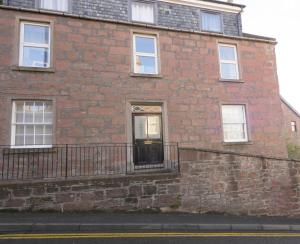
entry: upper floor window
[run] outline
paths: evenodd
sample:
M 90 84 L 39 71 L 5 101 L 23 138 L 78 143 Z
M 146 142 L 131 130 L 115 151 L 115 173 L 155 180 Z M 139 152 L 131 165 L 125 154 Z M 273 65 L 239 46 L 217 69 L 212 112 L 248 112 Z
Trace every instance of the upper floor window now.
M 133 1 L 132 4 L 132 11 L 131 9 L 132 16 L 132 20 L 135 21 L 150 23 L 154 23 L 154 4 L 152 3 L 141 2 L 137 1 Z
M 69 10 L 69 0 L 40 0 L 40 6 L 41 8 L 46 9 L 58 11 L 63 11 L 65 12 Z
M 133 39 L 133 44 L 134 58 L 133 56 L 134 62 L 134 73 L 143 74 L 158 74 L 158 65 L 157 44 L 157 40 L 156 36 L 148 35 L 146 35 L 134 34 Z
M 248 141 L 247 125 L 245 107 L 244 105 L 223 105 L 222 108 L 222 117 L 223 125 L 224 141 L 227 142 L 244 142 Z
M 297 125 L 295 121 L 291 121 L 291 128 L 292 132 L 297 132 Z
M 52 103 L 49 101 L 14 101 L 12 111 L 12 122 L 11 145 L 15 147 L 48 147 L 52 145 L 53 123 L 53 118 Z
M 236 45 L 219 44 L 219 53 L 220 69 L 221 79 L 230 80 L 238 80 L 239 78 L 239 71 L 237 54 Z
M 21 22 L 20 44 L 19 61 L 19 66 L 32 67 L 37 67 L 46 68 L 50 67 L 50 25 L 48 24 L 33 23 L 25 22 Z
M 202 11 L 201 16 L 202 22 L 201 20 L 202 26 L 202 30 L 207 31 L 218 32 L 222 32 L 222 27 L 221 20 L 222 22 L 221 14 L 217 13 L 209 12 L 203 12 Z

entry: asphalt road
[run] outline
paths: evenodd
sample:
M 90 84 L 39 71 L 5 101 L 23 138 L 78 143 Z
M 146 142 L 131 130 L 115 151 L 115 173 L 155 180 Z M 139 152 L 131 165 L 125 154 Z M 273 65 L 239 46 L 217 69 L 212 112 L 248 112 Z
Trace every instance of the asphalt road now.
M 271 233 L 266 233 L 196 233 L 197 237 L 192 233 L 158 233 L 154 234 L 148 233 L 137 233 L 133 235 L 129 233 L 121 233 L 107 234 L 112 236 L 108 238 L 104 236 L 106 235 L 102 233 L 97 234 L 97 233 L 90 234 L 84 233 L 80 237 L 72 236 L 67 236 L 63 234 L 57 235 L 26 235 L 13 235 L 10 237 L 20 238 L 19 240 L 7 239 L 2 239 L 7 236 L 0 235 L 0 244 L 55 244 L 105 244 L 158 244 L 200 244 L 198 243 L 205 244 L 296 244 L 300 243 L 300 234 L 286 233 Z M 131 235 L 131 237 L 122 237 L 122 235 Z M 34 239 L 36 238 L 44 238 L 42 239 Z M 137 235 L 137 237 L 133 236 Z

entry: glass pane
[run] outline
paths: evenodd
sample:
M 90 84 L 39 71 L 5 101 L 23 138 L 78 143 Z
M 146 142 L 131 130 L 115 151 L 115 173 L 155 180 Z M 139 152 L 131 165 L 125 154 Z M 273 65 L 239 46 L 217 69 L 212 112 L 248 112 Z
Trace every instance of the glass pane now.
M 221 16 L 219 14 L 209 13 L 202 13 L 202 26 L 203 30 L 205 30 L 217 32 L 221 32 Z
M 44 108 L 44 103 L 42 102 L 35 102 L 35 104 L 34 111 L 37 112 L 43 112 Z
M 23 135 L 24 133 L 24 126 L 22 125 L 16 125 L 16 134 L 19 135 Z
M 52 113 L 45 113 L 44 116 L 44 122 L 47 123 L 52 123 Z
M 50 102 L 44 102 L 45 110 L 45 112 L 52 112 L 52 103 Z
M 48 48 L 44 48 L 28 47 L 24 47 L 23 50 L 23 61 L 22 65 L 24 66 L 31 67 L 48 67 L 49 65 L 49 61 Z
M 157 106 L 143 105 L 133 105 L 132 108 L 132 112 L 138 113 L 141 112 L 141 113 L 143 112 L 156 113 L 160 113 L 162 112 L 162 108 L 161 106 Z
M 46 135 L 45 138 L 45 143 L 43 144 L 48 145 L 52 145 L 52 136 L 50 135 Z
M 31 112 L 27 113 L 25 113 L 25 123 L 33 123 L 33 113 Z
M 223 63 L 221 65 L 221 78 L 224 79 L 238 79 L 237 66 L 235 64 L 231 64 Z
M 51 10 L 64 11 L 68 11 L 68 1 L 70 0 L 41 0 L 41 8 L 49 9 Z
M 136 52 L 147 53 L 155 54 L 155 38 L 151 38 L 136 36 Z
M 225 105 L 223 106 L 222 107 L 222 111 L 223 123 L 245 123 L 245 110 L 243 105 Z
M 45 125 L 45 134 L 52 134 L 52 126 L 51 125 L 47 125 L 46 127 Z
M 236 61 L 235 52 L 235 47 L 225 46 L 220 46 L 219 50 L 220 52 L 220 56 L 221 60 L 232 61 Z
M 28 145 L 34 145 L 34 136 L 33 135 L 27 136 L 26 134 L 25 139 L 25 144 Z
M 24 145 L 24 136 L 18 136 L 18 134 L 15 138 L 15 144 L 16 146 L 20 146 Z
M 25 102 L 25 112 L 34 112 L 34 102 Z
M 246 134 L 244 129 L 244 125 L 242 124 L 225 124 L 224 126 L 223 124 L 224 136 L 225 141 L 244 141 L 246 138 Z
M 35 145 L 43 145 L 43 135 L 36 135 L 35 138 Z
M 23 112 L 23 110 L 24 102 L 18 101 L 16 101 L 15 104 L 16 108 L 16 112 Z
M 147 117 L 145 116 L 136 116 L 134 117 L 135 123 L 135 139 L 147 139 Z
M 154 139 L 159 139 L 161 137 L 160 124 L 160 117 L 158 116 L 149 116 L 148 119 L 148 134 L 149 138 Z
M 16 113 L 16 123 L 23 123 L 23 115 L 25 114 L 21 113 L 18 113 L 20 112 Z
M 145 22 L 150 23 L 154 23 L 154 9 L 153 4 L 144 3 L 140 2 L 132 2 L 132 20 L 137 21 Z
M 34 125 L 28 125 L 26 126 L 25 127 L 25 134 L 28 135 L 33 135 L 34 133 Z
M 42 125 L 38 125 L 36 126 L 35 127 L 35 134 L 43 135 L 44 133 L 44 126 Z
M 44 44 L 48 44 L 49 42 L 49 27 L 45 26 L 41 26 L 28 24 L 24 24 L 24 42 L 31 43 Z
M 136 58 L 136 71 L 137 73 L 146 74 L 155 74 L 157 73 L 156 68 L 156 58 L 152 57 L 138 56 Z
M 34 116 L 34 122 L 37 123 L 43 123 L 43 113 L 39 112 L 37 113 L 35 113 Z

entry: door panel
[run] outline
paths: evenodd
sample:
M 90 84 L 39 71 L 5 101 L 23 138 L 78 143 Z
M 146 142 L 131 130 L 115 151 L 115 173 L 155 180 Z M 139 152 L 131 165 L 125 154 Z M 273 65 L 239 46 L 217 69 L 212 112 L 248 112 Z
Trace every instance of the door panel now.
M 163 162 L 164 155 L 163 154 L 164 150 L 163 149 L 163 140 L 162 131 L 161 114 L 133 114 L 133 124 L 134 132 L 133 137 L 134 151 L 133 149 L 134 155 L 134 161 L 135 165 L 159 164 Z

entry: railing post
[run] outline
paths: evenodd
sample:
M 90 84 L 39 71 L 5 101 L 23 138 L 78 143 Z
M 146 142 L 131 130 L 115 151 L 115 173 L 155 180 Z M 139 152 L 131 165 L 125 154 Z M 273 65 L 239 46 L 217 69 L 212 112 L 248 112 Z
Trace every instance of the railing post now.
M 68 176 L 68 144 L 66 144 L 66 156 L 65 154 L 66 158 L 66 164 L 65 168 L 66 166 L 65 170 L 66 170 L 65 174 L 65 178 L 69 177 Z
M 128 154 L 127 149 L 128 151 L 127 144 L 126 142 L 125 145 L 125 154 L 126 160 L 126 164 L 125 168 L 126 166 L 125 171 L 126 176 L 128 172 L 127 173 L 128 168 L 127 170 L 128 164 Z
M 180 153 L 179 144 L 177 141 L 177 155 L 178 159 L 177 157 L 178 163 L 177 161 L 178 165 L 178 170 L 179 174 L 181 170 L 180 167 Z

